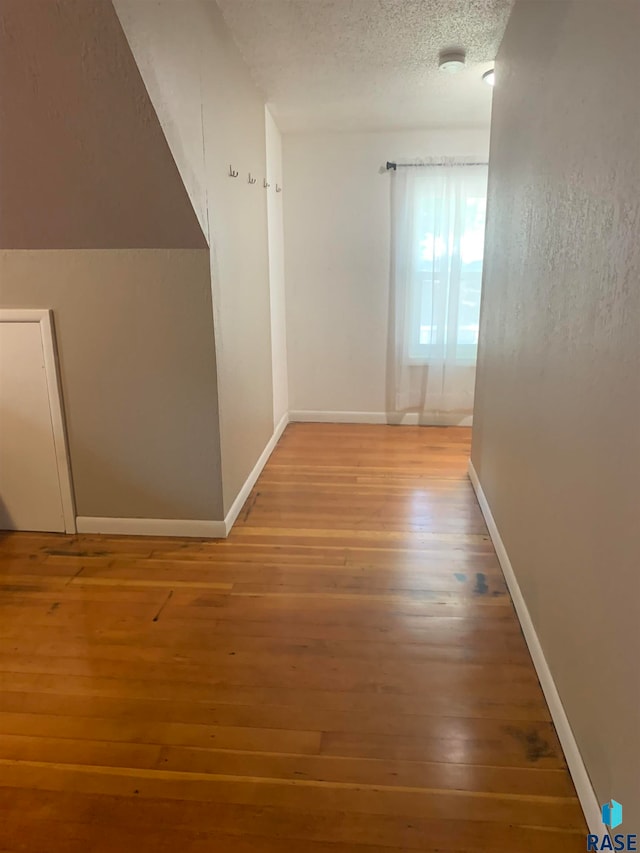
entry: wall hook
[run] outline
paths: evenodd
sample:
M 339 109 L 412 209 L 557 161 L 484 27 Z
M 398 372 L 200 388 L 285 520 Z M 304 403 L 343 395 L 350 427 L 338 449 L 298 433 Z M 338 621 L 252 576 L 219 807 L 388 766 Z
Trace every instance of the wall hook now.
M 233 170 L 231 164 L 229 167 L 229 176 L 232 177 L 237 177 L 239 173 L 236 169 L 236 171 Z
M 282 192 L 282 188 L 280 187 L 276 184 L 276 191 L 277 193 Z
M 268 183 L 266 179 L 263 179 L 263 187 L 266 189 L 270 187 L 270 183 Z
M 251 184 L 255 184 L 257 180 L 256 178 L 252 178 L 251 175 L 251 173 L 249 171 L 248 178 L 248 183 Z

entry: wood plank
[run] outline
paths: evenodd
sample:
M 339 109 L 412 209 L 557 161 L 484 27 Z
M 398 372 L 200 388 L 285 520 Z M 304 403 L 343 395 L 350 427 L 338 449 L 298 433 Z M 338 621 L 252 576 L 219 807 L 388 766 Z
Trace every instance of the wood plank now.
M 61 706 L 52 714 L 53 703 L 44 704 L 47 712 L 24 712 L 24 702 L 19 713 L 4 708 L 0 713 L 0 729 L 3 733 L 47 737 L 64 737 L 71 731 L 75 739 L 113 740 L 118 742 L 171 744 L 238 749 L 276 751 L 276 744 L 282 744 L 282 752 L 318 753 L 328 755 L 420 761 L 553 768 L 565 767 L 562 754 L 552 723 L 438 716 L 404 715 L 391 720 L 383 713 L 371 711 L 356 722 L 345 712 L 322 710 L 313 714 L 301 713 L 295 708 L 240 706 L 209 703 L 199 708 L 189 709 L 174 703 L 157 718 L 149 703 L 101 703 L 93 708 L 75 701 L 76 715 L 65 714 L 74 704 L 69 700 L 69 708 Z M 121 711 L 113 717 L 104 716 L 107 707 Z
M 57 694 L 63 689 L 75 695 L 118 698 L 127 697 L 157 700 L 177 699 L 191 702 L 211 702 L 243 705 L 255 703 L 261 705 L 317 707 L 332 709 L 346 709 L 357 715 L 369 710 L 374 702 L 377 709 L 388 714 L 416 713 L 416 708 L 426 714 L 514 720 L 548 720 L 548 712 L 542 696 L 510 698 L 492 695 L 476 696 L 465 688 L 457 692 L 441 693 L 433 691 L 416 696 L 409 693 L 397 694 L 351 691 L 293 689 L 284 687 L 268 687 L 194 683 L 163 679 L 146 680 L 103 678 L 90 675 L 78 676 L 66 675 L 62 681 L 60 676 L 47 673 L 0 673 L 0 691 L 24 691 Z
M 103 827 L 114 825 L 143 841 L 149 830 L 160 828 L 191 832 L 195 826 L 206 835 L 226 835 L 233 839 L 249 834 L 288 842 L 290 848 L 307 850 L 310 843 L 374 846 L 386 850 L 446 851 L 450 853 L 484 853 L 488 851 L 508 851 L 512 853 L 583 853 L 585 842 L 583 833 L 569 830 L 549 831 L 548 827 L 492 821 L 470 821 L 461 813 L 455 819 L 411 818 L 401 815 L 377 815 L 352 813 L 343 809 L 339 812 L 309 813 L 290 808 L 181 800 L 140 798 L 134 782 L 127 797 L 81 791 L 40 790 L 28 791 L 26 798 L 14 797 L 18 808 L 66 825 L 67 821 L 77 821 L 80 814 L 83 823 L 92 824 L 95 835 L 100 836 Z M 4 805 L 3 789 L 0 789 L 0 808 Z M 58 782 L 52 773 L 51 788 Z
M 246 662 L 241 658 L 235 663 L 233 657 L 227 655 L 224 662 L 207 666 L 187 661 L 167 660 L 153 667 L 144 661 L 89 660 L 84 656 L 60 658 L 13 653 L 0 655 L 0 673 L 34 673 L 135 679 L 141 681 L 171 681 L 198 684 L 337 691 L 341 692 L 390 693 L 418 696 L 436 691 L 456 693 L 471 690 L 478 696 L 527 701 L 539 696 L 537 680 L 526 666 L 512 664 L 494 665 L 465 663 L 445 664 L 435 661 L 413 662 L 373 661 L 364 669 L 359 659 L 332 660 L 329 665 L 318 667 L 309 662 L 304 667 L 295 656 L 270 655 L 258 656 Z
M 305 779 L 292 779 L 149 769 L 47 763 L 42 761 L 17 761 L 0 758 L 0 770 L 4 782 L 13 786 L 49 790 L 69 790 L 115 796 L 128 795 L 133 785 L 140 799 L 157 799 L 286 808 L 307 813 L 340 813 L 345 811 L 352 815 L 386 815 L 413 818 L 454 820 L 462 811 L 471 822 L 531 822 L 537 826 L 568 830 L 581 828 L 581 813 L 575 797 L 566 798 L 423 788 L 394 785 L 354 783 Z
M 5 734 L 0 736 L 0 748 L 2 757 L 19 761 L 32 761 L 128 767 L 132 768 L 174 770 L 240 776 L 314 780 L 369 784 L 374 777 L 377 785 L 441 789 L 445 790 L 515 794 L 554 799 L 574 798 L 574 791 L 563 769 L 528 768 L 398 760 L 363 758 L 340 756 L 224 749 L 166 745 L 121 743 L 113 741 L 79 740 L 41 736 Z
M 272 636 L 262 630 L 263 623 L 258 623 L 253 634 L 249 625 L 246 634 L 229 635 L 212 629 L 204 631 L 180 629 L 163 630 L 168 623 L 162 622 L 163 634 L 153 625 L 153 635 L 148 628 L 128 631 L 94 632 L 87 643 L 87 635 L 70 629 L 43 628 L 38 637 L 25 636 L 23 631 L 0 631 L 0 636 L 7 640 L 6 646 L 8 653 L 33 656 L 73 657 L 82 642 L 85 654 L 93 659 L 163 661 L 169 645 L 174 649 L 174 657 L 205 664 L 224 662 L 230 655 L 239 660 L 252 660 L 254 655 L 295 655 L 302 661 L 324 664 L 335 658 L 346 659 L 361 658 L 379 660 L 485 663 L 499 663 L 527 666 L 529 660 L 517 634 L 508 635 L 502 632 L 457 631 L 453 629 L 433 630 L 431 638 L 424 631 L 420 642 L 409 636 L 402 638 L 394 634 L 392 644 L 361 633 L 301 626 L 297 635 L 289 633 Z M 467 642 L 467 646 L 453 643 L 458 638 Z M 134 639 L 139 645 L 132 646 Z

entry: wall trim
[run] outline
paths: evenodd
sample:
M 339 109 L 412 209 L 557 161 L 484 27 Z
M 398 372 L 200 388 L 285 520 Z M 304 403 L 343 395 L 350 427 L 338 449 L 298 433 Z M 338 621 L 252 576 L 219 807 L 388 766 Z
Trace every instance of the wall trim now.
M 289 421 L 288 414 L 285 414 L 276 427 L 273 434 L 238 494 L 224 520 L 174 519 L 95 517 L 81 516 L 76 518 L 77 532 L 87 534 L 97 534 L 208 538 L 227 538 L 246 500 Z
M 531 656 L 550 711 L 587 824 L 591 833 L 602 835 L 606 830 L 602 823 L 600 807 L 559 693 L 548 664 L 511 562 L 473 464 L 470 459 L 468 467 L 468 473 L 482 512 L 510 593 Z
M 52 309 L 43 309 L 1 308 L 0 313 L 0 322 L 39 323 L 50 409 L 50 413 L 58 475 L 58 479 L 65 529 L 65 533 L 76 533 L 76 524 L 70 463 L 63 410 L 62 395 L 54 333 Z
M 269 458 L 290 420 L 289 414 L 285 413 L 275 428 L 271 437 L 239 492 L 226 515 L 223 523 L 225 528 L 224 537 L 228 536 L 243 506 Z
M 179 519 L 94 517 L 81 517 L 76 518 L 77 533 L 96 534 L 150 536 L 185 537 L 220 538 L 226 536 L 225 522 L 212 520 Z
M 452 414 L 421 416 L 415 412 L 403 413 L 335 411 L 294 410 L 289 412 L 289 421 L 294 422 L 347 423 L 406 425 L 443 426 L 472 426 L 472 415 L 462 418 L 458 415 Z

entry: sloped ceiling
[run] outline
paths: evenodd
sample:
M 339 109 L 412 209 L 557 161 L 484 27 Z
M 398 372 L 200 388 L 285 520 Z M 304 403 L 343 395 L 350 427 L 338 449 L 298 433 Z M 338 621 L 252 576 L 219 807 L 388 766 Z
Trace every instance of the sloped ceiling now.
M 482 73 L 492 66 L 514 0 L 216 0 L 282 131 L 341 130 L 365 130 L 488 125 L 490 120 L 491 89 L 481 81 Z M 441 49 L 458 46 L 467 49 L 466 69 L 453 76 L 438 70 L 438 56 Z

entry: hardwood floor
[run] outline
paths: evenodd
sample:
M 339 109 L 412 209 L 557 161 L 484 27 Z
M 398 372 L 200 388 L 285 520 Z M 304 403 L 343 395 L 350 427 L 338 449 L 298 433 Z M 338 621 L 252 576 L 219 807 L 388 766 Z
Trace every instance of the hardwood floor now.
M 243 853 L 395 853 L 402 851 L 565 853 L 584 850 L 586 829 L 563 756 L 466 471 L 470 435 L 467 429 L 298 424 L 288 427 L 227 541 L 20 534 L 5 535 L 0 545 L 0 850 L 15 853 L 138 853 L 172 851 Z

